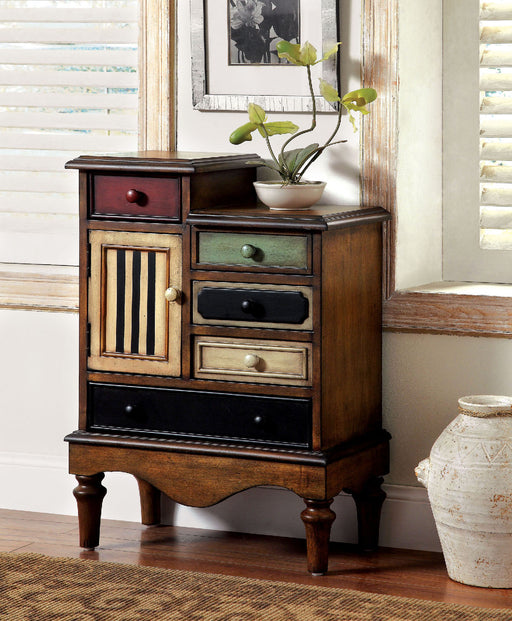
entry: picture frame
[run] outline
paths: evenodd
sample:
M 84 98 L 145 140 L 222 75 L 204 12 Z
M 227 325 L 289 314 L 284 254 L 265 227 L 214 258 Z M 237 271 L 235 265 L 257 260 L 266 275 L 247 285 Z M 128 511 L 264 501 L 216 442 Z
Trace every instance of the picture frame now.
M 255 62 L 246 64 L 229 64 L 230 52 L 229 14 L 228 10 L 230 0 L 190 0 L 191 23 L 192 77 L 192 96 L 194 109 L 204 111 L 246 111 L 250 102 L 258 104 L 267 112 L 302 112 L 311 111 L 312 103 L 308 88 L 305 68 L 287 64 L 264 64 Z M 298 12 L 300 16 L 300 42 L 310 41 L 317 49 L 319 58 L 339 40 L 339 17 L 337 0 L 298 0 Z M 339 85 L 337 54 L 311 68 L 315 83 L 320 76 L 338 89 Z M 332 112 L 334 107 L 317 93 L 315 99 L 318 112 Z M 224 10 L 219 11 L 219 4 Z

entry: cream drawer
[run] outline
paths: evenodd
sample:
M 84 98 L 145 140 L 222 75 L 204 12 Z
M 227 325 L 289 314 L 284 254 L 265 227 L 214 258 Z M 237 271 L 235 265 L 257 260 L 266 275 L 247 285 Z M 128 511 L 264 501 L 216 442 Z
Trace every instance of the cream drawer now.
M 194 377 L 201 379 L 212 379 L 232 381 L 239 381 L 307 386 L 311 385 L 312 343 L 267 340 L 262 341 L 216 337 L 196 337 L 194 344 Z

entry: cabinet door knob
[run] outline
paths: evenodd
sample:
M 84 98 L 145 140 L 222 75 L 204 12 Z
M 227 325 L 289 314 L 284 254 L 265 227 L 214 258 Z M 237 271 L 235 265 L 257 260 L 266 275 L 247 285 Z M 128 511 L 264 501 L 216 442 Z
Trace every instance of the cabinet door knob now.
M 180 290 L 172 286 L 165 290 L 165 297 L 168 302 L 175 302 L 179 301 L 181 294 Z
M 257 355 L 253 354 L 247 354 L 244 358 L 244 363 L 246 367 L 251 368 L 256 368 L 260 360 L 260 359 Z
M 142 201 L 143 194 L 135 189 L 129 189 L 126 193 L 126 198 L 127 202 L 131 203 L 140 204 Z
M 249 244 L 244 244 L 241 249 L 241 253 L 244 258 L 250 258 L 254 257 L 257 251 L 257 248 Z

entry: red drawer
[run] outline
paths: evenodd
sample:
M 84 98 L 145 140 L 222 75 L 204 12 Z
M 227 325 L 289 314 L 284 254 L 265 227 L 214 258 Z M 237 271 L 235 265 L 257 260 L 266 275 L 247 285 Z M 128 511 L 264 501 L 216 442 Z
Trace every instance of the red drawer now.
M 93 194 L 92 215 L 125 217 L 156 218 L 179 220 L 181 203 L 180 182 L 179 177 L 161 177 L 95 175 L 93 179 Z

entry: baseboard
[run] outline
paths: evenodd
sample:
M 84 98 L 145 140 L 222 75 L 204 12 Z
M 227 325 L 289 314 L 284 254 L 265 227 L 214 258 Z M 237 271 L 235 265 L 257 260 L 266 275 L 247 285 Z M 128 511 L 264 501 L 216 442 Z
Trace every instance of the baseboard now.
M 264 487 L 249 490 L 236 495 L 215 506 L 201 509 L 176 505 L 166 498 L 163 503 L 163 522 L 180 526 L 303 538 L 305 533 L 299 516 L 305 504 L 292 492 L 278 488 Z M 0 480 L 2 484 L 0 503 L 1 508 L 47 513 L 70 515 L 76 514 L 76 506 L 72 491 L 76 484 L 75 478 L 68 474 L 67 457 L 0 452 Z M 385 485 L 387 497 L 383 507 L 380 532 L 380 545 L 388 547 L 440 551 L 440 546 L 426 490 L 417 487 Z M 103 507 L 103 518 L 139 522 L 140 514 L 137 485 L 134 478 L 122 473 L 107 473 L 104 483 L 108 491 Z M 349 495 L 342 494 L 333 501 L 333 508 L 337 516 L 332 529 L 332 541 L 355 542 L 357 535 L 355 504 Z

